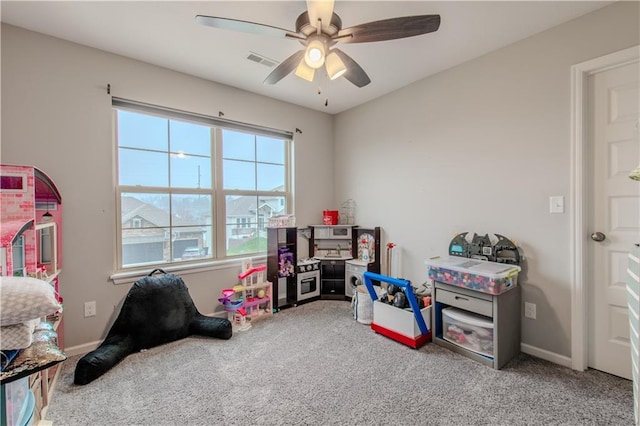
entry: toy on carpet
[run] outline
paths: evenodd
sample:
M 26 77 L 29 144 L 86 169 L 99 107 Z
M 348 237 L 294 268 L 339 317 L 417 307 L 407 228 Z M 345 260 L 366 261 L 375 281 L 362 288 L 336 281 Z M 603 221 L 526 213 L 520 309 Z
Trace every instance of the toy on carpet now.
M 271 292 L 271 284 L 265 280 L 266 265 L 261 265 L 253 267 L 250 259 L 244 259 L 242 267 L 242 271 L 238 276 L 242 283 L 230 289 L 222 289 L 222 297 L 217 300 L 223 305 L 225 311 L 227 311 L 234 330 L 241 331 L 245 331 L 251 328 L 251 321 L 261 315 L 272 313 Z
M 423 301 L 423 297 L 416 297 L 410 281 L 382 275 L 365 270 L 363 274 L 364 281 L 373 304 L 373 320 L 371 324 L 372 330 L 385 336 L 407 345 L 415 349 L 431 340 L 431 332 L 428 325 L 431 309 L 430 307 L 420 307 Z M 374 289 L 373 279 L 387 284 L 387 294 L 380 298 Z M 409 307 L 404 307 L 406 302 Z
M 234 330 L 245 331 L 251 328 L 251 324 L 246 321 L 246 311 L 244 308 L 244 299 L 241 297 L 236 299 L 235 297 L 236 293 L 244 291 L 243 290 L 242 286 L 236 286 L 232 289 L 223 289 L 222 292 L 223 297 L 217 300 L 224 306 L 224 310 L 228 312 L 228 316 Z
M 398 308 L 405 309 L 411 308 L 411 304 L 408 297 L 412 297 L 416 302 L 420 310 L 427 306 L 430 306 L 431 302 L 430 291 L 422 293 L 423 289 L 422 287 L 417 289 L 412 287 L 411 296 L 407 296 L 407 289 L 397 285 L 392 284 L 388 284 L 386 293 L 382 295 L 379 299 L 380 302 L 391 305 Z M 403 280 L 410 286 L 412 286 L 411 281 Z
M 103 343 L 95 350 L 82 357 L 76 365 L 74 383 L 78 385 L 88 384 L 108 371 L 129 354 L 194 335 L 229 339 L 232 335 L 232 326 L 228 319 L 204 316 L 198 311 L 182 278 L 173 274 L 166 273 L 160 269 L 156 269 L 147 276 L 135 282 L 126 297 L 120 312 Z M 162 275 L 153 276 L 154 272 L 161 272 Z

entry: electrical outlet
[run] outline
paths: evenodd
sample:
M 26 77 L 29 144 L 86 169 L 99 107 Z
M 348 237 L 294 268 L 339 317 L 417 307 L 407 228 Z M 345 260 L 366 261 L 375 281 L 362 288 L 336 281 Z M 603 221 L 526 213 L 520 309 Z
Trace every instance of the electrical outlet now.
M 527 302 L 525 302 L 524 305 L 524 314 L 525 318 L 536 319 L 536 304 Z
M 88 302 L 85 302 L 84 307 L 84 317 L 88 317 L 95 316 L 96 314 L 96 301 L 92 301 Z

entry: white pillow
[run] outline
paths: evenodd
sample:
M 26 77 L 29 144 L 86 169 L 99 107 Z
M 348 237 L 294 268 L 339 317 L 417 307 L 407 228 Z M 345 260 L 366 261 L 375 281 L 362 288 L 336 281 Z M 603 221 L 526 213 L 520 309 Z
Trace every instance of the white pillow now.
M 14 350 L 27 348 L 32 344 L 35 327 L 40 323 L 40 318 L 30 320 L 22 323 L 5 326 L 0 326 L 0 350 Z
M 54 289 L 48 282 L 39 279 L 28 277 L 0 277 L 0 326 L 5 326 L 15 324 L 49 315 L 61 310 L 61 306 L 56 299 Z

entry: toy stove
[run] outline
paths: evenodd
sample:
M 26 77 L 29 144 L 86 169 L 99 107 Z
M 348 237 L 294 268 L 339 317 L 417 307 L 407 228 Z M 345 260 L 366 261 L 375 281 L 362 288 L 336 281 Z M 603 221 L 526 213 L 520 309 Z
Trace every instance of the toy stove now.
M 306 272 L 319 271 L 320 260 L 315 259 L 311 258 L 307 258 L 303 259 L 298 259 L 296 270 L 297 274 L 302 274 Z
M 299 259 L 296 266 L 297 286 L 297 302 L 299 302 L 318 297 L 320 296 L 320 260 L 309 258 Z

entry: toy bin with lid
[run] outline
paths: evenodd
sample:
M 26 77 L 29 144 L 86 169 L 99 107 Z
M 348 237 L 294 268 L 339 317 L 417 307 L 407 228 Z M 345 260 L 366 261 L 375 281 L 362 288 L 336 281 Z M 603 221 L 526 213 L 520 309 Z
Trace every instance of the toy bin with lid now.
M 443 338 L 452 343 L 487 357 L 493 358 L 494 351 L 493 342 L 493 323 L 491 319 L 477 314 L 451 307 L 442 310 Z
M 425 263 L 428 267 L 428 277 L 433 280 L 469 289 L 494 295 L 500 294 L 516 286 L 517 286 L 518 272 L 522 269 L 516 265 L 486 261 L 477 259 L 451 256 L 429 258 Z

